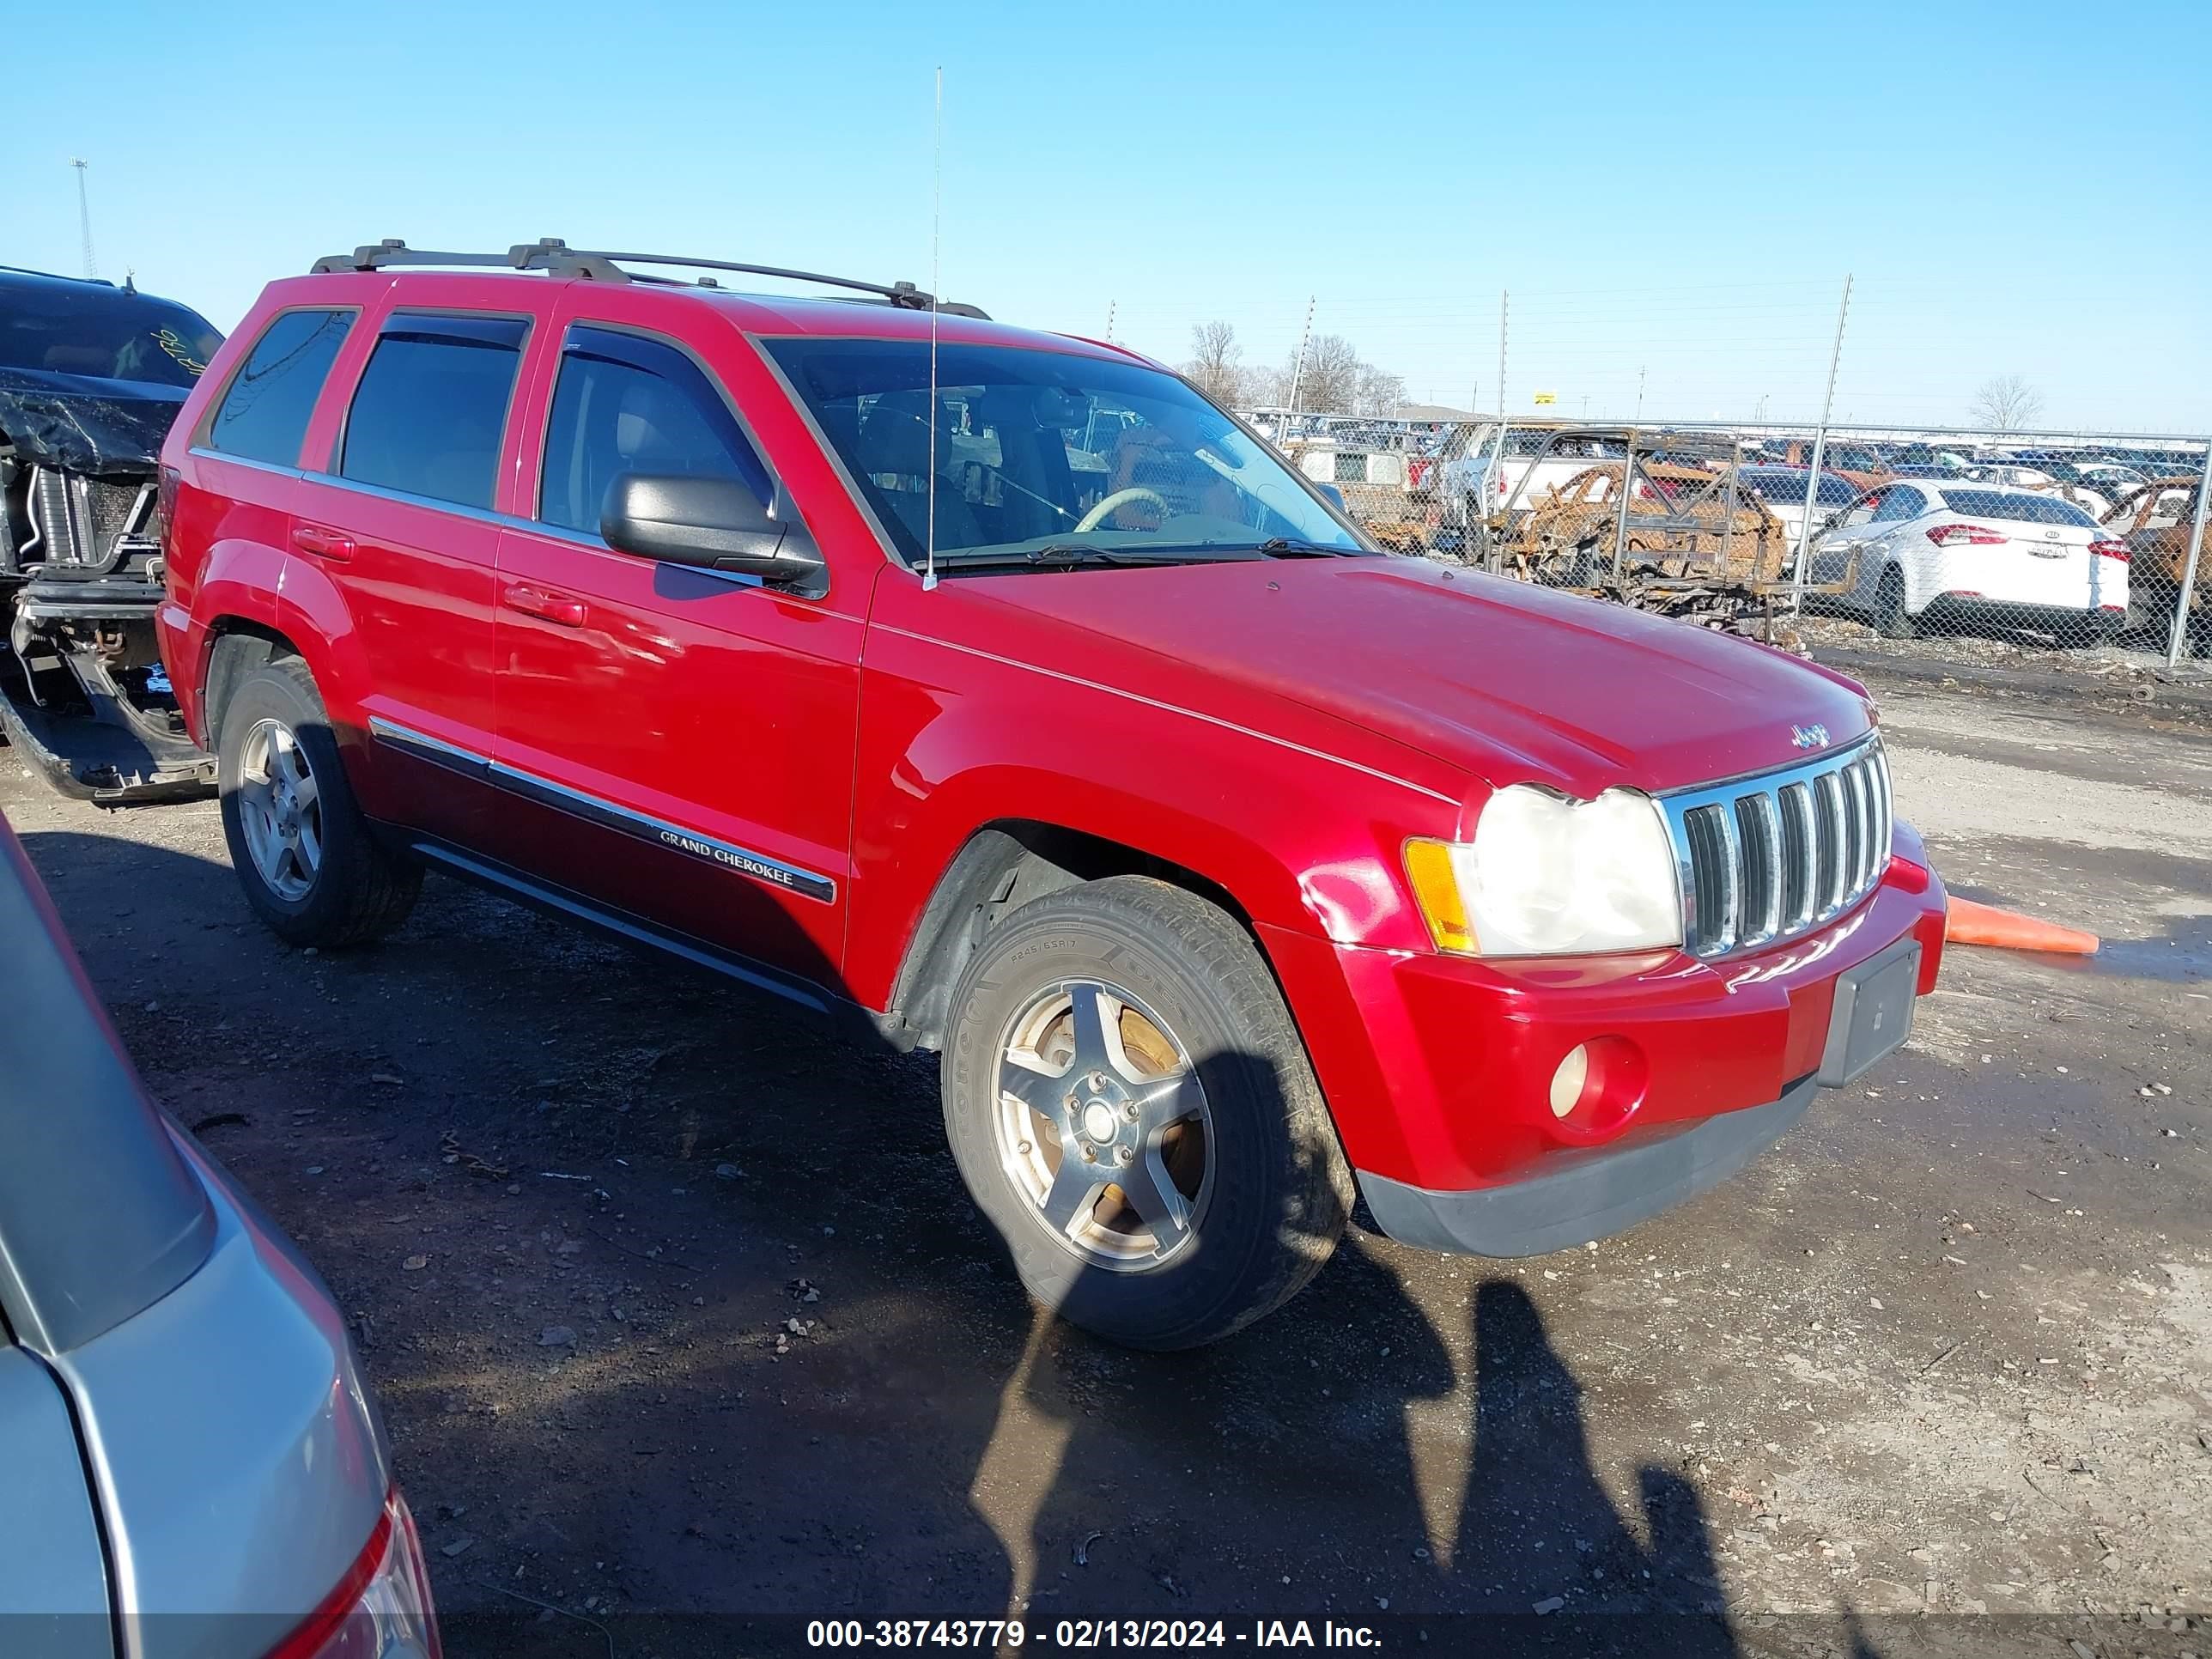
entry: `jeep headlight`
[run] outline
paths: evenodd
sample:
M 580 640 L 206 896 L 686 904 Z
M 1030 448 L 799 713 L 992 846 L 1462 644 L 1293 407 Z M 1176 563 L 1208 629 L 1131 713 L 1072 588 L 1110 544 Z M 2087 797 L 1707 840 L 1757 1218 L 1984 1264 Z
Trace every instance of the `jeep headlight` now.
M 1674 855 L 1661 810 L 1648 795 L 1626 788 L 1611 789 L 1588 802 L 1568 799 L 1534 786 L 1516 785 L 1495 793 L 1480 812 L 1472 843 L 1415 838 L 1405 845 L 1406 872 L 1437 947 L 1455 953 L 1502 957 L 1598 953 L 1680 945 L 1683 938 Z

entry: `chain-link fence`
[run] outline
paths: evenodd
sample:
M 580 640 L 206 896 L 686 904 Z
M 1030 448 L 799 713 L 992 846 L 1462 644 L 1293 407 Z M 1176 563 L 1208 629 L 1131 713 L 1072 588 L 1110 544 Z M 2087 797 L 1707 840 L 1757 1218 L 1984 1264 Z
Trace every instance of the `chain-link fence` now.
M 2197 437 L 1672 422 L 1618 425 L 1301 414 L 1261 409 L 1248 416 L 1381 544 L 1741 632 L 1911 641 L 1936 655 L 1964 641 L 1988 654 L 2036 650 L 2169 665 L 2212 653 L 2211 549 L 2207 549 L 2207 440 Z

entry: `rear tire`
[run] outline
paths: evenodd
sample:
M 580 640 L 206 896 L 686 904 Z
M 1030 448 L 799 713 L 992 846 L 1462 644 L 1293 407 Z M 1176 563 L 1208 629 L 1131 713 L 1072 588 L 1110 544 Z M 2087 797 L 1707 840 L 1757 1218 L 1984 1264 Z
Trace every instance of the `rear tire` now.
M 246 670 L 228 696 L 217 741 L 217 780 L 226 841 L 248 904 L 271 931 L 295 945 L 337 949 L 380 938 L 403 922 L 419 893 L 422 870 L 392 855 L 374 839 L 349 787 L 321 698 L 302 660 L 280 655 Z
M 1132 1347 L 1174 1351 L 1218 1340 L 1291 1299 L 1322 1267 L 1340 1237 L 1353 1199 L 1352 1179 L 1290 1013 L 1252 939 L 1219 908 L 1177 887 L 1148 878 L 1121 876 L 1051 893 L 1024 906 L 987 936 L 954 992 L 942 1073 L 947 1137 L 971 1196 L 999 1233 L 1030 1294 L 1071 1322 Z
M 1915 637 L 1918 631 L 1917 621 L 1907 611 L 1905 583 L 1900 572 L 1893 565 L 1882 573 L 1877 590 L 1875 625 L 1878 634 L 1886 638 L 1901 640 Z

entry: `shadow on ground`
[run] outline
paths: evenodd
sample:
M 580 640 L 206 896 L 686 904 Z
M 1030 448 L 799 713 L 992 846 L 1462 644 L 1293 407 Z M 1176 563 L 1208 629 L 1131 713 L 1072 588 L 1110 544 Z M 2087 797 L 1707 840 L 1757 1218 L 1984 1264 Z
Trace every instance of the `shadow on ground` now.
M 816 1035 L 704 981 L 438 881 L 409 927 L 375 951 L 335 959 L 289 951 L 253 927 L 219 865 L 110 836 L 35 833 L 25 839 L 105 991 L 155 1088 L 301 1240 L 347 1309 L 394 1430 L 400 1474 L 422 1522 L 451 1653 L 772 1651 L 798 1627 L 750 1620 L 1020 1614 L 1034 1627 L 1064 1619 L 1309 1619 L 1403 1628 L 1480 1615 L 1576 1650 L 1726 1655 L 1737 1648 L 1697 1490 L 1656 1462 L 1617 1498 L 1596 1473 L 1575 1370 L 1517 1282 L 1468 1273 L 1467 1324 L 1442 1327 L 1409 1297 L 1396 1270 L 1356 1233 L 1297 1304 L 1217 1348 L 1163 1357 L 1111 1349 L 1034 1310 L 957 1182 L 938 1118 L 933 1065 Z

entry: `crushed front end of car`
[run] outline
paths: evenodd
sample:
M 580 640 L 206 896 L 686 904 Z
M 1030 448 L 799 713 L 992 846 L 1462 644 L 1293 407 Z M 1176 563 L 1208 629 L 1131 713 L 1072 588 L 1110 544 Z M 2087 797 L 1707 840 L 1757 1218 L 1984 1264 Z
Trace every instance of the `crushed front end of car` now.
M 107 284 L 0 272 L 0 611 L 8 651 L 0 653 L 0 726 L 39 771 L 65 793 L 106 805 L 198 793 L 212 787 L 214 761 L 186 737 L 157 653 L 153 619 L 163 592 L 157 452 L 217 335 L 185 308 Z

